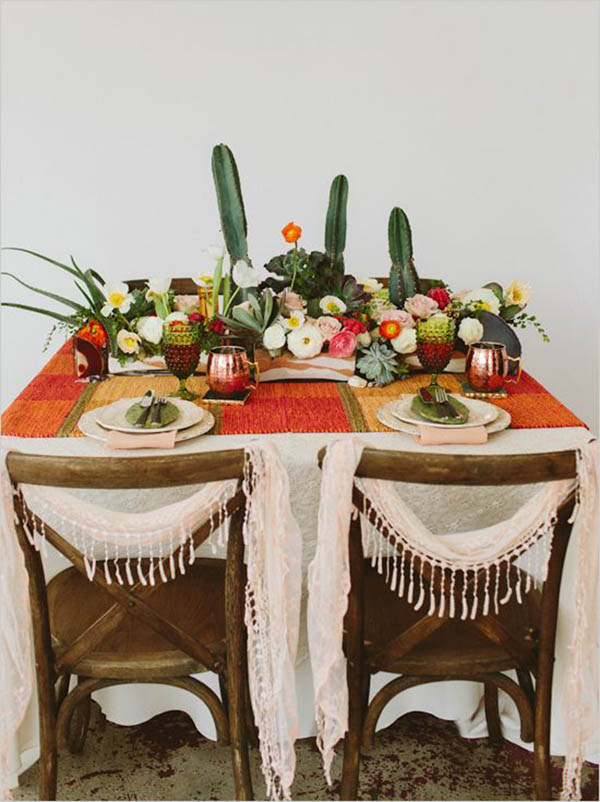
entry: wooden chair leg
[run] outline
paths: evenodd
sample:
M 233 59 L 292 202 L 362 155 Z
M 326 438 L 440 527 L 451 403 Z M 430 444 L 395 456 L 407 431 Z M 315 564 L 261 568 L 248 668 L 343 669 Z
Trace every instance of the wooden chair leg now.
M 56 692 L 56 711 L 57 715 L 62 703 L 68 694 L 69 690 L 71 675 L 70 673 L 65 673 L 60 676 L 57 687 Z
M 74 710 L 69 723 L 68 728 L 67 742 L 69 750 L 72 754 L 78 754 L 82 752 L 89 726 L 91 711 L 91 695 L 87 695 L 77 706 Z M 78 684 L 83 683 L 86 678 L 78 675 Z
M 40 751 L 39 768 L 40 772 L 39 791 L 39 800 L 55 800 L 57 789 L 57 753 L 56 730 L 56 702 L 54 690 L 54 685 L 50 676 L 43 665 L 38 665 L 38 672 L 37 676 L 40 738 Z
M 540 672 L 536 684 L 535 725 L 534 756 L 534 772 L 536 799 L 541 800 L 550 800 L 552 792 L 551 778 L 550 741 L 552 667 L 547 671 Z
M 346 650 L 347 664 L 347 677 L 349 700 L 348 730 L 345 737 L 340 798 L 344 800 L 357 800 L 360 763 L 360 751 L 365 704 L 365 688 L 364 671 L 366 670 L 363 651 L 364 643 L 363 573 L 364 567 L 362 548 L 360 519 L 355 519 L 350 526 L 349 544 L 351 587 L 348 598 Z
M 249 763 L 247 728 L 245 705 L 247 660 L 246 655 L 246 636 L 244 620 L 245 598 L 245 584 L 243 580 L 243 556 L 244 546 L 242 532 L 244 510 L 240 509 L 232 516 L 228 544 L 225 591 L 226 598 L 227 688 L 230 735 L 234 779 L 237 800 L 253 800 L 253 794 Z
M 499 713 L 498 696 L 498 689 L 496 685 L 490 682 L 484 682 L 484 692 L 485 712 L 488 731 L 488 740 L 490 745 L 497 746 L 502 743 L 503 739 Z

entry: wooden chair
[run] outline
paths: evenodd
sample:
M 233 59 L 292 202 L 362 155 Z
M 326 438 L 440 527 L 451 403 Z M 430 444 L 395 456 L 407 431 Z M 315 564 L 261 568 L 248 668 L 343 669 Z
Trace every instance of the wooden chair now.
M 90 694 L 104 687 L 133 682 L 169 684 L 189 691 L 205 702 L 213 718 L 219 744 L 230 743 L 237 799 L 252 799 L 247 739 L 255 739 L 247 683 L 246 638 L 244 623 L 245 585 L 243 525 L 245 498 L 241 485 L 225 509 L 231 520 L 226 560 L 197 559 L 182 577 L 154 585 L 122 585 L 115 581 L 109 584 L 99 563 L 92 582 L 88 579 L 82 554 L 45 522 L 46 540 L 73 564 L 46 584 L 41 556 L 28 542 L 23 521 L 33 517 L 19 495 L 15 495 L 16 529 L 28 572 L 38 690 L 41 753 L 40 760 L 40 799 L 56 799 L 57 778 L 57 746 L 67 744 L 73 753 L 82 750 L 90 716 Z M 20 483 L 68 488 L 157 488 L 243 478 L 244 450 L 230 450 L 198 454 L 137 458 L 76 458 L 8 453 L 7 465 L 13 489 Z M 189 675 L 208 670 L 219 674 L 221 699 L 206 685 Z M 205 523 L 193 535 L 194 548 L 199 546 L 210 534 L 210 523 Z M 71 676 L 77 676 L 77 685 L 69 692 Z
M 384 580 L 363 556 L 360 518 L 350 523 L 349 550 L 351 581 L 344 636 L 349 694 L 349 728 L 345 739 L 341 799 L 357 799 L 360 750 L 372 747 L 377 721 L 385 705 L 401 691 L 420 684 L 445 680 L 466 680 L 483 682 L 485 709 L 490 741 L 498 743 L 502 737 L 498 706 L 498 688 L 510 694 L 520 714 L 522 740 L 534 743 L 534 766 L 536 798 L 551 798 L 550 752 L 551 691 L 558 603 L 563 564 L 572 526 L 569 521 L 575 502 L 573 492 L 559 508 L 546 580 L 540 593 L 533 590 L 524 595 L 521 606 L 514 601 L 500 607 L 500 615 L 477 615 L 475 619 L 464 621 L 417 611 L 390 591 Z M 404 453 L 366 448 L 356 471 L 355 476 L 405 482 L 444 485 L 515 485 L 574 478 L 577 472 L 575 451 L 506 456 L 464 456 Z M 383 687 L 369 703 L 370 676 L 382 670 L 400 675 Z M 432 577 L 425 564 L 420 570 L 427 591 L 433 582 L 436 594 L 440 587 L 439 571 Z M 355 486 L 352 504 L 363 512 L 364 497 Z M 511 680 L 503 671 L 516 670 L 518 682 Z M 467 582 L 467 592 L 473 600 L 473 581 Z M 456 596 L 459 600 L 463 585 L 456 580 Z M 519 570 L 513 563 L 511 571 Z

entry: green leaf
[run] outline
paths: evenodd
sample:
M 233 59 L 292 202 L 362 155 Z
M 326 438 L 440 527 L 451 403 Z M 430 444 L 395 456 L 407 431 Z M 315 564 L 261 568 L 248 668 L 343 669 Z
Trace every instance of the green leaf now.
M 232 311 L 233 318 L 245 328 L 252 329 L 261 334 L 262 328 L 258 322 L 245 310 L 239 307 L 234 307 Z
M 87 286 L 92 297 L 100 307 L 104 305 L 105 301 L 105 297 L 103 292 L 96 284 L 92 276 L 92 271 L 88 269 L 83 273 L 83 279 Z
M 254 311 L 256 319 L 259 323 L 263 321 L 263 313 L 259 301 L 253 293 L 248 293 L 248 301 L 251 305 Z
M 486 284 L 483 287 L 492 290 L 492 291 L 501 303 L 503 302 L 504 294 L 503 288 L 499 283 L 495 282 L 490 282 Z
M 84 297 L 89 304 L 90 308 L 94 310 L 94 312 L 99 312 L 98 307 L 87 292 L 82 285 L 75 281 L 75 285 Z
M 213 290 L 211 302 L 211 316 L 215 317 L 218 310 L 218 302 L 222 278 L 222 271 L 223 259 L 219 259 L 216 266 L 213 276 Z
M 59 313 L 44 309 L 21 304 L 16 303 L 2 302 L 2 306 L 15 308 L 38 313 L 53 318 L 76 328 L 80 326 L 80 321 L 75 317 L 71 317 L 59 314 Z
M 2 247 L 2 250 L 8 250 L 26 253 L 46 261 L 65 270 L 73 275 L 81 278 L 81 271 L 78 271 L 73 268 L 34 251 L 27 249 L 16 247 L 7 247 Z
M 510 305 L 501 309 L 501 316 L 504 320 L 509 321 L 513 320 L 517 314 L 521 311 L 521 307 L 518 305 Z
M 265 328 L 269 326 L 272 312 L 273 308 L 273 296 L 271 292 L 265 291 L 262 296 L 261 301 L 263 301 L 263 327 Z
M 320 298 L 314 298 L 310 300 L 309 299 L 307 307 L 307 312 L 310 317 L 317 318 L 322 314 L 320 309 L 319 302 Z
M 69 307 L 77 312 L 84 314 L 88 313 L 90 310 L 75 302 L 62 296 L 44 290 L 28 284 L 13 274 L 5 270 L 2 274 L 12 278 L 23 286 L 37 293 L 50 298 Z

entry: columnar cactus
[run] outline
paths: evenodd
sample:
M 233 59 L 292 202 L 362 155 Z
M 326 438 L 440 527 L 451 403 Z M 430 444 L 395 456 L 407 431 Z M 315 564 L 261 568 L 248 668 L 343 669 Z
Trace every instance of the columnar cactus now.
M 343 254 L 346 242 L 346 214 L 348 195 L 348 179 L 343 175 L 339 175 L 334 178 L 331 186 L 326 220 L 325 235 L 325 249 L 331 265 L 341 278 L 344 274 L 344 261 Z
M 419 278 L 413 262 L 412 235 L 408 218 L 402 209 L 395 207 L 390 214 L 388 226 L 388 233 L 389 251 L 392 264 L 390 271 L 389 286 L 390 300 L 398 307 L 402 307 L 406 299 L 419 292 L 420 286 Z
M 232 265 L 241 259 L 248 262 L 247 233 L 247 224 L 244 207 L 238 170 L 234 157 L 229 147 L 223 144 L 214 146 L 212 157 L 212 167 L 223 234 Z

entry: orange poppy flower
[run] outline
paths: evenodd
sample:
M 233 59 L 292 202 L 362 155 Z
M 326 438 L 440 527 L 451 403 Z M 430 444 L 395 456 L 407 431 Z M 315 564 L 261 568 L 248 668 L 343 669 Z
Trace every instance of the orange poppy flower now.
M 393 339 L 398 336 L 401 330 L 401 327 L 399 322 L 395 320 L 384 320 L 379 327 L 379 332 L 382 337 L 389 340 Z
M 103 347 L 107 340 L 107 336 L 105 330 L 99 322 L 93 318 L 90 318 L 87 324 L 77 332 L 77 336 L 90 342 L 99 348 Z
M 295 243 L 301 237 L 302 231 L 301 227 L 294 224 L 291 220 L 282 230 L 281 232 L 286 242 L 291 243 Z

